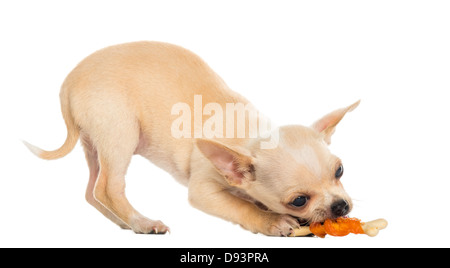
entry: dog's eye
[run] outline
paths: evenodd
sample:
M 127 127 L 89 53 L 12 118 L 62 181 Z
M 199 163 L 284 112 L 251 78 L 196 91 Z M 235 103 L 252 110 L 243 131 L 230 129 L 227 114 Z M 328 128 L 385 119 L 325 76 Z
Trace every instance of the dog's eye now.
M 344 170 L 342 163 L 341 166 L 340 164 L 337 170 L 336 169 L 335 178 L 337 179 L 341 178 L 343 174 Z
M 308 197 L 304 196 L 299 196 L 291 202 L 291 205 L 295 207 L 301 207 L 305 205 L 307 203 Z

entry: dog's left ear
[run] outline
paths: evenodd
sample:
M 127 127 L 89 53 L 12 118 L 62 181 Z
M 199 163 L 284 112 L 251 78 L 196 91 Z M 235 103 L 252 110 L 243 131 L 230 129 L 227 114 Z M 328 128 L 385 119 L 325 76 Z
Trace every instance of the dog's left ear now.
M 331 143 L 331 137 L 335 130 L 336 125 L 339 123 L 346 113 L 353 111 L 359 104 L 360 100 L 355 103 L 347 107 L 336 110 L 326 115 L 312 125 L 312 128 L 321 134 L 326 143 L 329 144 Z
M 213 165 L 224 178 L 230 186 L 242 186 L 247 182 L 255 180 L 254 175 L 253 157 L 251 157 L 249 152 L 245 152 L 236 148 L 232 149 L 216 141 L 204 139 L 196 139 L 197 146 L 203 154 Z

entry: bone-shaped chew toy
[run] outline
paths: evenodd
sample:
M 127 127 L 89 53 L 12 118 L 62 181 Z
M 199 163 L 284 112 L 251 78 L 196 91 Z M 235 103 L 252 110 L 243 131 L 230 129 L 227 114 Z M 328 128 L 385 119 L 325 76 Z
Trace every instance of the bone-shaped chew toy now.
M 388 223 L 385 219 L 379 219 L 367 222 L 362 222 L 355 218 L 339 218 L 334 220 L 328 219 L 322 224 L 320 223 L 312 223 L 311 226 L 303 226 L 299 228 L 294 229 L 290 236 L 304 236 L 308 235 L 312 233 L 319 237 L 324 238 L 326 234 L 334 236 L 344 236 L 350 233 L 361 234 L 365 234 L 371 237 L 373 237 L 377 235 L 379 231 L 386 228 Z

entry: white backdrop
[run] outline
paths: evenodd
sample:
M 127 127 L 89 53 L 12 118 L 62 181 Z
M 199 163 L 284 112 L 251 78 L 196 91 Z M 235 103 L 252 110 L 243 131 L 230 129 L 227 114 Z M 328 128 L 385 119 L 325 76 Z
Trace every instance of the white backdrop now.
M 0 142 L 0 247 L 73 247 L 328 247 L 449 247 L 450 234 L 445 228 L 450 220 L 448 193 L 450 188 L 449 148 L 450 32 L 450 5 L 448 1 L 118 1 L 43 1 L 0 1 L 0 114 L 2 127 Z M 77 145 L 72 153 L 60 160 L 46 161 L 36 158 L 21 144 L 21 138 L 45 149 L 57 149 L 64 141 L 66 133 L 59 102 L 59 87 L 67 74 L 83 58 L 98 49 L 114 44 L 139 40 L 154 40 L 174 43 L 186 47 L 201 56 L 232 88 L 248 98 L 265 114 L 278 124 L 309 124 L 326 113 L 361 99 L 361 105 L 341 122 L 333 139 L 331 150 L 345 162 L 344 187 L 354 199 L 355 207 L 351 215 L 366 220 L 384 217 L 389 221 L 389 227 L 376 238 L 352 235 L 344 238 L 278 238 L 252 234 L 235 225 L 192 208 L 187 201 L 187 191 L 167 174 L 139 156 L 134 157 L 127 175 L 127 194 L 132 204 L 148 218 L 163 220 L 173 232 L 165 236 L 136 235 L 118 228 L 85 202 L 84 193 L 88 178 L 88 172 L 81 146 Z

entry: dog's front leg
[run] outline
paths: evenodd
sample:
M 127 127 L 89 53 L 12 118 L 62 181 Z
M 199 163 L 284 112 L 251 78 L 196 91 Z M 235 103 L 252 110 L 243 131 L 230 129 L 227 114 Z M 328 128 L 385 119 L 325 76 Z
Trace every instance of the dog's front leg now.
M 292 233 L 293 229 L 299 227 L 298 221 L 290 215 L 283 215 L 259 209 L 257 206 L 232 194 L 221 184 L 213 180 L 205 180 L 201 178 L 191 178 L 189 184 L 189 202 L 195 207 L 209 214 L 220 217 L 224 219 L 240 225 L 244 228 L 252 232 L 273 236 L 287 236 Z

